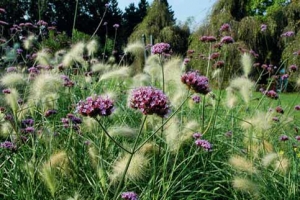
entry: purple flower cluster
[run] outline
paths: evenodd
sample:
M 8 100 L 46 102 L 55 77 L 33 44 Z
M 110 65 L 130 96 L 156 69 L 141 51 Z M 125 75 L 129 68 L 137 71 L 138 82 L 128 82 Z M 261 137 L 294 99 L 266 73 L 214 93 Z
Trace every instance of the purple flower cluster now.
M 281 37 L 291 37 L 295 35 L 295 32 L 292 31 L 288 31 L 286 32 L 282 34 L 281 33 Z
M 223 38 L 222 36 L 220 43 L 223 44 L 227 44 L 235 42 L 234 41 L 232 37 L 230 36 L 224 36 Z
M 74 82 L 70 80 L 68 76 L 64 75 L 61 75 L 61 77 L 64 81 L 64 86 L 67 87 L 72 87 L 76 84 Z
M 67 114 L 66 118 L 61 118 L 61 122 L 63 123 L 63 127 L 65 128 L 69 128 L 71 125 L 73 129 L 77 131 L 81 130 L 80 129 L 79 124 L 83 123 L 82 122 L 82 120 L 78 117 L 75 116 L 75 115 L 68 113 L 70 114 Z
M 124 192 L 121 194 L 121 198 L 127 200 L 138 200 L 139 199 L 137 194 L 134 192 Z
M 231 28 L 229 24 L 227 23 L 226 23 L 222 25 L 220 29 L 221 32 L 230 31 Z
M 131 108 L 138 109 L 144 114 L 147 115 L 156 114 L 161 117 L 165 117 L 170 111 L 170 106 L 169 108 L 168 102 L 169 102 L 167 97 L 161 90 L 148 86 L 144 87 L 141 87 L 133 90 L 129 103 Z
M 285 141 L 289 140 L 289 137 L 286 135 L 281 135 L 279 139 L 281 141 Z
M 223 61 L 218 61 L 214 63 L 213 67 L 219 69 L 217 68 L 222 68 L 225 64 L 225 62 Z
M 205 42 L 213 42 L 217 41 L 216 37 L 212 36 L 203 36 L 199 38 L 200 41 Z
M 57 114 L 57 110 L 53 109 L 48 110 L 46 111 L 44 116 L 47 117 L 49 117 L 53 115 Z
M 300 110 L 300 105 L 297 105 L 293 108 L 298 111 Z
M 15 151 L 17 148 L 17 146 L 13 143 L 9 141 L 5 141 L 1 143 L 0 142 L 0 147 L 6 149 L 13 151 Z
M 212 60 L 216 59 L 220 57 L 220 53 L 216 52 L 214 53 L 212 53 L 209 57 L 209 58 L 207 59 Z
M 190 88 L 196 92 L 204 95 L 210 92 L 210 90 L 208 82 L 208 78 L 204 76 L 201 76 L 198 71 L 192 71 L 188 72 L 181 77 L 181 81 L 189 87 L 187 88 Z
M 107 116 L 111 115 L 114 109 L 114 104 L 112 100 L 108 98 L 106 98 L 106 99 L 100 96 L 95 97 L 97 98 L 89 97 L 87 97 L 85 101 L 80 101 L 77 105 L 76 111 L 80 114 L 84 116 L 86 116 L 95 117 L 99 115 L 102 116 Z
M 114 28 L 116 29 L 119 28 L 119 24 L 114 24 L 113 27 Z
M 263 94 L 264 94 L 268 97 L 272 99 L 278 99 L 278 95 L 274 90 L 270 90 L 268 91 L 264 91 Z
M 193 135 L 194 140 L 195 139 L 199 139 L 202 138 L 203 135 L 201 133 L 197 132 L 196 131 Z
M 200 103 L 201 99 L 201 97 L 197 95 L 194 95 L 192 98 L 193 102 L 196 103 Z
M 212 145 L 206 140 L 201 139 L 197 139 L 195 142 L 196 146 L 199 147 L 203 148 L 205 151 L 211 151 L 212 149 Z
M 284 114 L 284 109 L 283 111 L 282 107 L 278 106 L 276 108 L 276 112 L 279 113 Z
M 2 92 L 4 94 L 10 94 L 11 92 L 11 90 L 9 89 L 3 89 Z
M 35 132 L 35 128 L 33 127 L 34 125 L 34 120 L 32 118 L 28 118 L 21 121 L 21 132 L 26 134 L 29 133 L 33 133 Z
M 266 24 L 262 24 L 261 27 L 261 32 L 265 32 L 267 28 L 267 25 Z
M 281 77 L 282 80 L 284 80 L 288 79 L 289 75 L 287 74 L 283 74 Z
M 158 43 L 154 45 L 151 48 L 152 55 L 153 54 L 169 54 L 170 52 L 170 44 L 166 43 Z
M 190 62 L 190 59 L 189 58 L 185 58 L 183 62 L 185 66 L 186 65 Z
M 298 69 L 299 68 L 295 65 L 291 65 L 290 67 L 289 65 L 289 71 L 292 72 L 296 72 Z

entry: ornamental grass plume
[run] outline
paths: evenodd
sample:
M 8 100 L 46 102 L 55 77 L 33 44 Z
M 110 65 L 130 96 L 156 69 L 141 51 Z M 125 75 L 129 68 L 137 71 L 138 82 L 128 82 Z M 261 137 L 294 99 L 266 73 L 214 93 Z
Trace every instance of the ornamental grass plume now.
M 130 67 L 132 70 L 132 74 L 134 74 L 141 73 L 143 70 L 145 60 L 145 56 L 144 54 L 145 50 L 145 46 L 142 42 L 138 41 L 137 42 L 131 43 L 128 44 L 124 50 L 125 54 L 126 55 L 130 55 L 134 57 L 134 59 L 130 66 Z
M 96 53 L 97 53 L 99 46 L 98 42 L 96 42 L 98 41 L 94 39 L 90 41 L 86 44 L 86 47 L 88 56 L 92 56 Z
M 254 88 L 255 83 L 253 82 L 249 79 L 245 77 L 239 77 L 232 80 L 231 81 L 229 87 L 233 89 L 234 90 L 239 91 L 244 101 L 244 102 L 248 104 L 250 100 L 251 94 L 252 96 L 252 91 Z
M 273 152 L 269 153 L 263 157 L 261 162 L 264 167 L 268 167 L 272 164 L 274 164 L 274 163 L 278 158 L 278 154 Z
M 182 83 L 184 83 L 188 88 L 193 90 L 197 93 L 203 94 L 205 95 L 211 91 L 209 87 L 208 78 L 205 76 L 200 75 L 198 71 L 191 71 L 182 75 L 181 78 Z
M 132 83 L 130 87 L 131 88 L 135 88 L 144 86 L 152 84 L 151 83 L 151 78 L 148 74 L 140 73 L 141 74 L 137 74 L 133 77 L 132 78 Z
M 14 88 L 12 88 L 11 87 L 10 92 L 11 93 L 3 95 L 5 96 L 5 98 L 6 104 L 9 105 L 15 115 L 17 112 L 19 107 L 18 105 L 19 95 L 18 91 Z
M 102 63 L 97 63 L 91 66 L 92 72 L 102 72 L 102 73 L 109 70 L 111 67 L 112 66 Z
M 285 174 L 288 172 L 290 164 L 288 159 L 281 156 L 274 164 L 275 171 L 279 171 L 280 173 Z
M 162 71 L 159 59 L 160 58 L 156 55 L 152 55 L 148 57 L 146 61 L 145 66 L 143 70 L 145 73 L 150 75 L 151 77 L 152 82 L 155 82 L 153 81 L 157 80 L 161 81 L 162 75 L 161 76 Z
M 131 70 L 130 68 L 125 66 L 126 67 L 121 67 L 118 69 L 107 72 L 101 75 L 101 78 L 98 80 L 101 81 L 115 78 L 119 80 L 122 79 L 128 78 L 130 75 Z
M 253 60 L 250 54 L 248 53 L 244 53 L 241 57 L 241 63 L 243 68 L 244 76 L 247 77 L 248 77 L 252 69 L 253 64 Z
M 34 35 L 30 35 L 23 41 L 23 45 L 24 49 L 29 50 L 33 45 L 36 40 L 36 39 Z
M 116 137 L 133 137 L 137 135 L 138 131 L 137 129 L 132 128 L 128 126 L 114 126 L 116 127 L 111 127 L 108 129 L 108 133 L 109 132 L 111 136 Z
M 229 164 L 234 168 L 237 170 L 249 173 L 250 174 L 254 174 L 258 172 L 258 171 L 254 166 L 252 162 L 243 157 L 237 155 L 233 155 L 229 160 Z
M 169 114 L 170 110 L 169 101 L 166 95 L 160 90 L 153 87 L 147 86 L 143 87 L 137 88 L 133 90 L 129 99 L 129 105 L 131 108 L 140 110 L 143 114 L 148 115 L 156 114 L 157 115 L 161 117 L 165 117 Z
M 238 98 L 236 97 L 234 89 L 231 88 L 231 87 L 227 87 L 229 88 L 226 88 L 226 96 L 225 105 L 230 109 L 234 108 L 234 107 L 237 103 L 238 102 Z
M 63 174 L 66 174 L 66 171 L 68 167 L 68 163 L 69 163 L 68 157 L 65 151 L 61 151 L 59 152 L 54 154 L 50 156 L 50 159 L 42 165 L 40 173 L 41 173 L 41 176 L 45 184 L 48 188 L 53 198 L 55 194 L 55 193 L 57 189 L 57 180 L 55 176 L 56 172 L 59 172 Z
M 44 66 L 48 66 L 51 65 L 51 56 L 46 50 L 42 50 L 38 52 L 37 51 L 36 57 L 36 59 L 35 57 L 37 63 Z
M 26 78 L 24 74 L 23 73 L 19 73 L 11 72 L 12 73 L 8 73 L 4 74 L 0 80 L 1 85 L 5 86 L 6 87 L 13 87 L 18 88 L 20 86 L 24 87 L 26 84 Z
M 180 124 L 178 119 L 175 117 L 173 117 L 166 125 L 164 129 L 165 139 L 166 143 L 168 146 L 170 151 L 176 153 L 179 149 L 181 145 L 181 138 L 182 134 L 180 130 L 179 124 Z
M 254 196 L 252 197 L 255 199 L 259 199 L 259 194 L 258 185 L 252 181 L 246 178 L 236 177 L 235 177 L 232 184 L 233 184 L 233 188 L 240 191 L 247 193 Z
M 32 101 L 37 102 L 45 96 L 50 93 L 54 94 L 58 94 L 58 92 L 62 90 L 63 86 L 63 80 L 59 74 L 43 73 L 38 75 L 37 75 L 30 89 L 31 97 L 28 99 L 34 100 Z
M 124 178 L 132 181 L 134 181 L 133 182 L 142 180 L 147 174 L 148 169 L 150 166 L 150 161 L 148 157 L 143 154 L 139 152 L 138 152 L 133 155 L 133 156 L 126 174 Z M 110 181 L 114 184 L 120 181 L 121 181 L 123 175 L 126 168 L 127 163 L 130 157 L 130 154 L 126 154 L 117 160 L 116 160 L 112 167 L 112 171 L 109 175 Z

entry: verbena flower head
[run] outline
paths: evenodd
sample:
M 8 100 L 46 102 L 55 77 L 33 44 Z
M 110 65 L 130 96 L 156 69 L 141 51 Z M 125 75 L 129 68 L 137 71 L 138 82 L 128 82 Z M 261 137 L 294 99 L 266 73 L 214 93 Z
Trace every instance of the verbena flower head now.
M 281 141 L 285 141 L 289 140 L 289 137 L 286 135 L 281 135 L 279 139 Z
M 295 139 L 298 141 L 300 141 L 300 136 L 298 135 L 299 136 L 295 136 Z
M 205 42 L 215 42 L 217 40 L 216 37 L 212 36 L 203 36 L 199 38 L 200 41 Z
M 288 79 L 289 75 L 287 74 L 285 74 L 281 76 L 281 79 L 284 80 Z
M 300 110 L 300 105 L 297 105 L 293 108 L 298 111 Z
M 234 41 L 232 37 L 230 36 L 225 36 L 223 37 L 222 37 L 220 42 L 222 43 L 220 44 L 227 44 L 235 42 Z
M 298 67 L 295 65 L 291 65 L 290 67 L 289 65 L 289 70 L 290 72 L 294 72 L 298 70 Z
M 219 61 L 215 62 L 216 63 L 212 66 L 217 69 L 222 68 L 225 64 L 225 62 L 223 61 Z
M 119 28 L 119 24 L 115 24 L 112 26 L 116 29 Z
M 153 54 L 169 54 L 170 50 L 170 44 L 166 43 L 158 43 L 154 45 L 151 48 L 152 55 Z
M 197 95 L 194 95 L 192 98 L 193 102 L 196 103 L 200 103 L 201 99 L 201 97 Z
M 95 117 L 99 115 L 102 116 L 108 116 L 112 113 L 114 109 L 114 105 L 113 101 L 108 98 L 104 98 L 100 96 L 96 96 L 98 97 L 89 97 L 84 101 L 80 101 L 77 105 L 76 111 L 80 114 L 84 116 L 86 116 Z
M 129 101 L 130 105 L 131 108 L 138 109 L 144 114 L 147 115 L 156 114 L 161 117 L 164 117 L 170 112 L 169 101 L 167 97 L 161 90 L 148 86 L 144 87 L 141 87 L 133 90 L 131 97 Z
M 201 76 L 198 71 L 191 71 L 189 72 L 188 72 L 181 77 L 181 81 L 189 87 L 187 88 L 190 88 L 196 92 L 202 94 L 206 94 L 210 92 L 210 90 L 208 82 L 208 78 L 204 76 Z
M 207 140 L 197 139 L 195 142 L 196 146 L 203 148 L 205 151 L 211 151 L 212 150 L 212 146 Z
M 261 27 L 261 32 L 265 32 L 267 28 L 267 25 L 266 24 L 262 24 Z
M 17 147 L 14 143 L 9 141 L 5 141 L 5 142 L 0 143 L 0 147 L 6 149 L 10 149 L 8 150 L 14 151 L 18 148 Z
M 193 134 L 193 138 L 195 139 L 199 139 L 202 138 L 203 135 L 200 133 L 197 132 Z
M 288 31 L 286 32 L 282 34 L 281 33 L 281 37 L 291 37 L 295 35 L 295 32 L 292 31 Z
M 229 24 L 227 23 L 226 23 L 222 25 L 220 29 L 221 32 L 228 31 L 230 31 L 231 28 Z
M 276 112 L 279 113 L 284 114 L 284 109 L 283 111 L 282 107 L 278 106 L 276 108 Z
M 127 200 L 138 200 L 139 199 L 137 194 L 134 192 L 124 192 L 121 194 L 121 198 Z
M 278 95 L 274 90 L 271 90 L 267 91 L 262 92 L 268 97 L 272 99 L 278 99 Z

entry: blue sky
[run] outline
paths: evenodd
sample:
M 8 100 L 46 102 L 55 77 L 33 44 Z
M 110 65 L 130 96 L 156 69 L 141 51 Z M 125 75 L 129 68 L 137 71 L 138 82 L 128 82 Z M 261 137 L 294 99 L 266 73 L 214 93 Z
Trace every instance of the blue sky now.
M 173 10 L 175 14 L 175 18 L 179 21 L 185 22 L 184 21 L 189 17 L 194 17 L 195 21 L 195 25 L 199 25 L 205 18 L 209 12 L 212 6 L 218 0 L 168 0 L 170 6 L 172 6 L 172 10 Z M 120 9 L 124 10 L 130 3 L 134 3 L 137 7 L 139 0 L 119 0 L 118 3 Z M 148 0 L 149 4 L 151 4 L 153 0 Z

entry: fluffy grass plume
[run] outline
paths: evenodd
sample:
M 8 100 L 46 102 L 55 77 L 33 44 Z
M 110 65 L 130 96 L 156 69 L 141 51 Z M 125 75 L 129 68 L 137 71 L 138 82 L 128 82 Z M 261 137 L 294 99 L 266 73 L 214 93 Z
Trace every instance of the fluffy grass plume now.
M 172 152 L 176 152 L 178 151 L 180 146 L 181 146 L 181 134 L 182 136 L 180 129 L 178 125 L 180 124 L 178 119 L 175 117 L 174 117 L 166 124 L 164 132 L 166 140 L 166 144 L 168 145 L 170 151 Z
M 11 88 L 10 90 L 10 94 L 5 94 L 5 100 L 7 104 L 8 105 L 10 106 L 12 110 L 15 115 L 15 117 L 19 107 L 18 104 L 19 94 L 17 90 L 15 88 Z
M 88 52 L 88 56 L 93 56 L 97 51 L 99 47 L 99 45 L 97 41 L 96 40 L 92 40 L 88 42 L 86 46 L 87 52 Z
M 136 136 L 138 131 L 136 130 L 138 129 L 134 129 L 128 126 L 114 126 L 116 127 L 111 127 L 108 129 L 108 133 L 109 132 L 111 136 L 115 136 L 128 137 L 132 137 Z
M 47 51 L 43 50 L 42 50 L 38 52 L 37 51 L 36 59 L 37 63 L 44 66 L 50 65 L 51 61 L 51 56 Z
M 133 155 L 132 159 L 127 172 L 125 178 L 130 180 L 133 181 L 137 181 L 143 179 L 146 175 L 147 170 L 150 165 L 149 158 L 143 154 L 138 152 Z M 113 164 L 112 168 L 112 172 L 109 176 L 110 179 L 112 183 L 116 183 L 120 181 L 123 174 L 125 170 L 127 162 L 128 162 L 130 156 L 129 154 L 125 154 L 124 156 L 119 159 Z
M 42 98 L 46 95 L 50 93 L 57 93 L 62 89 L 63 85 L 63 81 L 59 74 L 56 74 L 45 73 L 38 75 L 35 79 L 31 87 L 31 97 L 36 100 L 38 100 Z
M 229 87 L 227 88 L 226 89 L 226 96 L 225 105 L 229 108 L 231 109 L 234 108 L 238 101 L 238 100 L 233 89 Z
M 257 173 L 257 169 L 254 167 L 252 162 L 240 156 L 236 155 L 232 156 L 229 160 L 230 165 L 234 168 L 240 171 L 246 172 L 250 174 Z
M 26 84 L 26 78 L 24 74 L 20 73 L 7 73 L 1 78 L 0 83 L 1 81 L 1 85 L 8 87 L 14 87 L 23 86 L 23 88 Z
M 134 60 L 130 67 L 132 70 L 132 74 L 136 74 L 142 72 L 144 64 L 144 59 L 145 61 L 144 55 L 145 47 L 143 43 L 139 41 L 133 43 L 129 43 L 125 49 L 124 50 L 125 54 L 129 54 L 133 56 L 134 56 Z
M 66 173 L 66 171 L 68 164 L 68 159 L 67 155 L 65 151 L 61 151 L 59 152 L 54 154 L 50 156 L 50 159 L 46 162 L 45 162 L 41 168 L 41 176 L 43 180 L 48 188 L 53 198 L 55 194 L 55 193 L 57 189 L 57 181 L 55 176 L 55 172 L 58 171 L 59 171 L 62 173 Z
M 156 80 L 161 80 L 162 76 L 162 72 L 161 67 L 159 63 L 159 57 L 156 55 L 151 55 L 151 57 L 150 55 L 146 61 L 145 66 L 145 67 L 143 71 L 151 76 L 151 81 L 154 82 Z
M 281 172 L 279 173 L 286 174 L 288 172 L 289 166 L 290 166 L 289 161 L 287 158 L 281 157 L 275 162 L 275 170 Z
M 7 122 L 1 122 L 1 117 L 0 120 L 0 138 L 8 138 L 10 135 L 15 134 L 13 127 L 12 128 L 11 123 Z
M 272 123 L 272 117 L 273 117 L 271 112 L 266 112 L 258 111 L 252 116 L 254 117 L 246 118 L 244 122 L 241 123 L 242 128 L 245 129 L 249 129 L 253 127 L 255 131 L 265 131 L 271 128 Z
M 89 157 L 91 161 L 91 165 L 95 168 L 97 168 L 99 160 L 99 156 L 97 150 L 93 145 L 89 145 L 88 152 Z
M 91 68 L 93 72 L 101 72 L 108 71 L 109 70 L 111 66 L 109 65 L 108 65 L 101 63 L 97 63 L 93 65 L 92 66 Z
M 278 160 L 278 156 L 277 153 L 271 152 L 273 153 L 270 153 L 266 155 L 263 157 L 261 162 L 264 167 L 268 167 L 269 166 L 273 163 L 274 163 L 277 158 Z
M 259 192 L 258 189 L 257 184 L 248 179 L 239 177 L 235 177 L 233 181 L 233 188 L 240 191 L 251 194 L 252 195 L 255 197 L 257 197 L 259 196 Z
M 136 74 L 132 79 L 131 89 L 132 88 L 134 88 L 144 86 L 150 85 L 151 81 L 151 77 L 147 74 L 141 73 L 140 74 Z
M 244 101 L 244 102 L 248 104 L 250 100 L 250 98 L 252 94 L 253 89 L 255 84 L 250 79 L 243 77 L 239 77 L 234 79 L 230 82 L 230 87 L 234 90 L 235 90 L 239 91 Z
M 241 63 L 243 68 L 244 76 L 247 77 L 248 77 L 248 76 L 250 73 L 252 69 L 253 64 L 253 60 L 251 55 L 248 53 L 244 53 L 241 57 Z
M 30 35 L 24 40 L 23 45 L 24 49 L 29 50 L 33 45 L 33 44 L 36 40 L 35 36 L 34 35 Z
M 130 75 L 130 70 L 132 70 L 128 67 L 123 67 L 119 68 L 119 69 L 104 73 L 101 77 L 99 81 L 108 80 L 108 79 L 117 78 L 118 80 L 121 79 L 128 78 Z

